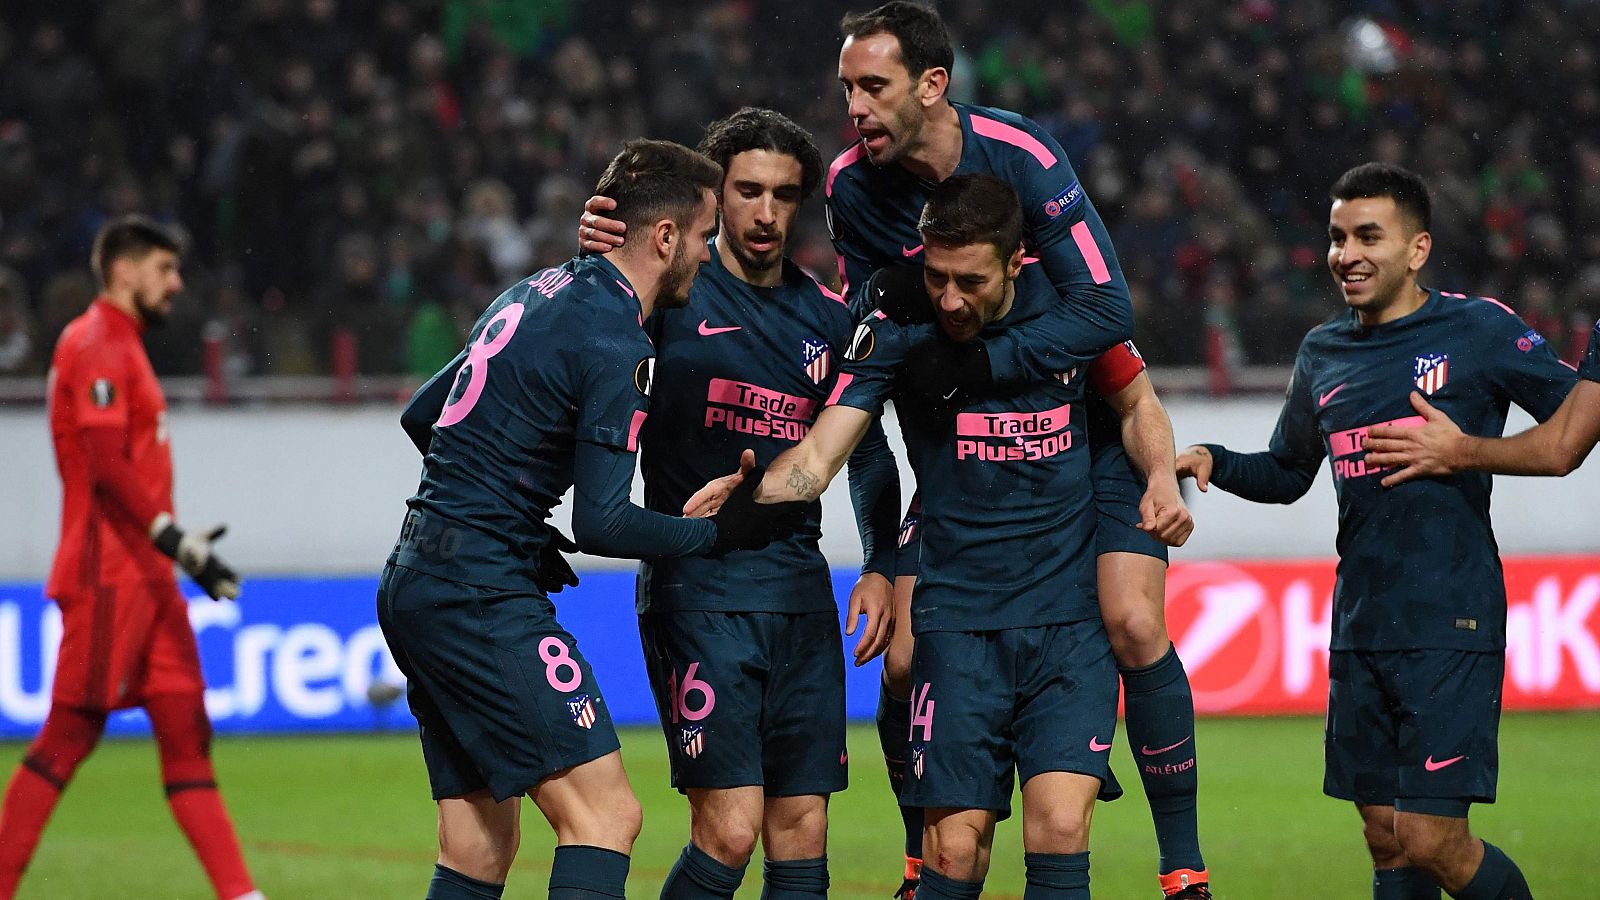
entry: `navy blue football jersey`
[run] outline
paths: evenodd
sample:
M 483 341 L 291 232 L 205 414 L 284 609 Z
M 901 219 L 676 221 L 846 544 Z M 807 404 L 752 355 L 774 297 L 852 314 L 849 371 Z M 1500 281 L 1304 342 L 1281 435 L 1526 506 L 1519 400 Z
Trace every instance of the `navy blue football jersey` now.
M 644 423 L 656 353 L 641 326 L 639 304 L 621 272 L 601 258 L 582 258 L 545 270 L 507 290 L 488 307 L 472 330 L 466 349 L 419 392 L 404 417 L 413 421 L 437 416 L 428 432 L 421 482 L 391 559 L 396 564 L 462 583 L 515 590 L 535 590 L 532 575 L 550 531 L 546 519 L 573 482 L 579 443 L 602 448 L 611 460 L 598 496 L 577 491 L 574 518 L 590 513 L 585 504 L 626 505 L 640 429 Z M 653 532 L 649 543 L 653 552 L 676 554 L 704 552 L 713 542 L 716 528 L 708 521 L 665 517 L 637 511 Z
M 1063 303 L 1023 326 L 1009 328 L 986 343 L 995 380 L 1004 383 L 1038 380 L 1083 363 L 1114 344 L 1132 337 L 1132 310 L 1127 285 L 1102 221 L 1059 144 L 1043 129 L 1024 116 L 998 109 L 952 102 L 962 129 L 962 153 L 954 174 L 981 173 L 997 177 L 1014 187 L 1023 208 L 1027 251 L 1040 260 Z M 855 296 L 872 272 L 887 265 L 923 262 L 922 241 L 916 225 L 934 185 L 899 165 L 875 166 L 858 140 L 832 162 L 825 183 L 828 222 L 848 298 L 859 319 L 874 307 L 870 299 Z
M 676 515 L 690 496 L 711 479 L 736 470 L 741 450 L 754 449 L 758 463 L 766 464 L 805 437 L 833 386 L 853 324 L 842 298 L 825 289 L 791 261 L 784 258 L 782 284 L 771 288 L 752 286 L 728 269 L 713 245 L 710 261 L 701 265 L 686 308 L 657 311 L 648 324 L 658 349 L 651 414 L 642 434 L 642 464 L 647 508 Z M 718 558 L 649 559 L 641 566 L 637 598 L 638 611 L 813 612 L 834 609 L 830 571 L 818 545 L 822 512 L 820 502 L 813 504 L 802 530 L 761 550 L 737 551 Z M 852 482 L 863 462 L 894 471 L 894 460 L 880 432 L 851 458 Z M 889 500 L 890 518 L 877 548 L 867 547 L 869 557 L 882 552 L 884 570 L 892 567 L 895 498 Z
M 1505 647 L 1506 598 L 1502 570 L 1490 519 L 1491 476 L 1477 472 L 1414 480 L 1387 489 L 1379 483 L 1387 470 L 1366 465 L 1363 440 L 1373 425 L 1420 426 L 1408 396 L 1418 390 L 1470 435 L 1499 436 L 1513 402 L 1541 421 L 1552 415 L 1574 385 L 1576 376 L 1520 318 L 1498 301 L 1430 290 L 1425 303 L 1414 313 L 1382 325 L 1364 327 L 1350 310 L 1311 330 L 1300 347 L 1284 406 L 1266 453 L 1240 454 L 1213 445 L 1215 485 L 1253 501 L 1289 503 L 1305 494 L 1326 456 L 1339 502 L 1338 560 L 1332 644 L 1334 650 L 1454 649 L 1487 651 Z
M 833 403 L 880 414 L 885 400 L 895 398 L 909 458 L 920 487 L 920 515 L 912 524 L 923 545 L 912 617 L 913 632 L 996 630 L 1085 620 L 1099 616 L 1095 586 L 1094 508 L 1083 419 L 1084 371 L 1078 367 L 1035 382 L 996 391 L 957 410 L 934 411 L 897 388 L 899 366 L 923 341 L 940 340 L 936 325 L 903 326 L 874 313 L 857 327 Z M 980 334 L 984 340 L 1039 318 L 1060 301 L 1040 267 L 1028 266 L 1017 280 L 1012 310 Z
M 1600 321 L 1597 321 L 1594 329 L 1591 333 L 1590 338 L 1586 351 L 1579 368 L 1579 376 L 1585 380 L 1600 382 Z

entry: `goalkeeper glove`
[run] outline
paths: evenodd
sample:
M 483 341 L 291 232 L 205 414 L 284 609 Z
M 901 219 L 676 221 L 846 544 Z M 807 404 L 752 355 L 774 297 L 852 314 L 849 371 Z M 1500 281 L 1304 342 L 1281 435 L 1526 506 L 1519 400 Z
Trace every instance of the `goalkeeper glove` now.
M 560 593 L 567 586 L 578 586 L 579 578 L 564 557 L 562 552 L 575 552 L 579 549 L 573 541 L 557 530 L 551 529 L 550 538 L 540 550 L 539 562 L 535 570 L 534 579 L 536 586 L 546 594 Z
M 749 471 L 710 520 L 717 528 L 716 538 L 706 556 L 719 557 L 736 550 L 759 549 L 798 530 L 803 526 L 810 504 L 804 501 L 793 501 L 777 503 L 758 503 L 753 496 L 765 473 L 765 467 L 757 466 Z
M 155 545 L 161 552 L 173 559 L 213 600 L 236 599 L 240 593 L 240 577 L 212 551 L 211 544 L 225 533 L 226 525 L 218 524 L 202 530 L 185 532 L 176 525 L 170 513 L 162 512 L 151 524 L 149 534 Z

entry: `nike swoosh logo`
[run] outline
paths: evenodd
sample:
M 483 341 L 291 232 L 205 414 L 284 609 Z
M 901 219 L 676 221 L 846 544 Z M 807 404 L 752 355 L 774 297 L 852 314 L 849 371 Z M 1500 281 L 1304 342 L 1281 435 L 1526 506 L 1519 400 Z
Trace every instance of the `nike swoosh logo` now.
M 913 248 L 907 248 L 902 245 L 902 253 L 903 257 L 910 258 L 923 251 L 924 245 L 920 244 Z
M 1319 396 L 1318 404 L 1319 408 L 1326 405 L 1331 399 L 1345 387 L 1347 383 L 1342 383 L 1326 393 Z
M 951 390 L 943 395 L 943 399 L 947 401 L 952 399 L 956 394 L 960 388 L 952 388 Z
M 1145 746 L 1141 746 L 1141 754 L 1147 756 L 1152 756 L 1159 755 L 1177 748 L 1183 745 L 1192 739 L 1192 735 L 1168 746 L 1153 750 Z
M 724 333 L 733 332 L 742 330 L 742 326 L 710 327 L 707 319 L 702 321 L 698 327 L 698 333 L 702 336 L 712 336 Z
M 1089 749 L 1093 752 L 1100 752 L 1111 749 L 1112 743 L 1100 743 L 1097 735 L 1096 735 L 1091 737 L 1089 744 Z
M 1426 759 L 1424 765 L 1425 770 L 1429 772 L 1434 772 L 1454 764 L 1464 759 L 1464 756 L 1458 756 L 1445 760 L 1435 762 L 1430 754 Z

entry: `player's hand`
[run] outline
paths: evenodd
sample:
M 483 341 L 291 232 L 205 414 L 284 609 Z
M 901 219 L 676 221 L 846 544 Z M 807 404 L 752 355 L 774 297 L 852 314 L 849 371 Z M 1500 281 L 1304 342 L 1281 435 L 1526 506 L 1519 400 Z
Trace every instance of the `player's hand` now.
M 930 323 L 935 320 L 934 306 L 925 286 L 922 266 L 885 266 L 872 274 L 863 289 L 867 300 L 891 320 L 901 325 Z
M 1381 480 L 1383 487 L 1391 487 L 1416 478 L 1447 476 L 1460 471 L 1458 449 L 1465 440 L 1463 432 L 1446 414 L 1431 405 L 1419 392 L 1414 391 L 1409 395 L 1412 406 L 1426 421 L 1421 427 L 1388 425 L 1372 427 L 1362 443 L 1367 452 L 1365 460 L 1369 467 L 1401 467 Z
M 755 467 L 755 455 L 753 450 L 745 449 L 741 454 L 737 471 L 732 474 L 714 479 L 700 489 L 686 501 L 682 514 L 686 517 L 703 518 L 715 515 L 733 491 Z
M 219 524 L 203 529 L 186 532 L 178 527 L 170 514 L 163 512 L 151 524 L 149 532 L 157 548 L 170 557 L 214 600 L 235 599 L 240 595 L 240 579 L 237 573 L 217 556 L 210 545 L 225 534 L 227 525 Z
M 931 339 L 919 342 L 911 350 L 900 367 L 904 383 L 925 402 L 936 408 L 958 407 L 964 405 L 972 398 L 987 393 L 994 383 L 986 347 L 980 339 L 957 343 L 939 332 Z
M 810 504 L 804 501 L 794 501 L 770 503 L 758 502 L 755 493 L 766 470 L 759 466 L 743 473 L 740 482 L 720 505 L 711 520 L 717 527 L 716 539 L 706 555 L 718 557 L 735 550 L 759 549 L 800 529 L 809 511 Z
M 539 561 L 534 573 L 534 582 L 546 595 L 559 593 L 569 586 L 576 587 L 580 580 L 562 553 L 578 552 L 578 546 L 558 530 L 552 529 L 550 538 L 540 551 Z
M 578 231 L 580 252 L 604 254 L 625 244 L 626 224 L 619 220 L 608 218 L 602 214 L 616 210 L 617 202 L 611 198 L 595 195 L 586 202 Z
M 854 665 L 860 667 L 885 651 L 894 632 L 894 607 L 891 582 L 881 574 L 869 572 L 861 575 L 851 592 L 846 617 L 845 636 L 854 635 L 858 625 L 865 619 L 861 635 L 853 649 Z
M 1183 499 L 1175 479 L 1156 478 L 1150 480 L 1139 507 L 1142 520 L 1135 527 L 1150 534 L 1170 546 L 1177 547 L 1182 546 L 1193 531 L 1193 518 Z
M 1194 478 L 1197 485 L 1202 492 L 1207 492 L 1215 458 L 1205 446 L 1197 444 L 1186 448 L 1176 458 L 1176 475 L 1179 480 L 1190 477 Z

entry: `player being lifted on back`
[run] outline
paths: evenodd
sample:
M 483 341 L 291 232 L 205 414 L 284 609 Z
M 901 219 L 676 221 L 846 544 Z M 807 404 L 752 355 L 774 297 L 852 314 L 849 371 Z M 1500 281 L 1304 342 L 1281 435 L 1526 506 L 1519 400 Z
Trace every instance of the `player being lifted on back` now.
M 1387 487 L 1418 477 L 1439 477 L 1465 470 L 1517 475 L 1565 475 L 1579 467 L 1600 440 L 1600 322 L 1596 322 L 1580 367 L 1578 384 L 1549 419 L 1512 438 L 1480 437 L 1464 434 L 1452 420 L 1416 392 L 1411 395 L 1412 405 L 1427 423 L 1414 429 L 1383 426 L 1372 429 L 1367 438 L 1368 462 L 1380 467 L 1397 469 L 1381 481 Z M 1544 339 L 1531 329 L 1522 339 L 1531 345 Z
M 813 503 L 802 530 L 770 546 L 714 559 L 657 559 L 641 566 L 639 585 L 640 630 L 676 787 L 690 798 L 690 840 L 663 887 L 662 898 L 733 897 L 758 838 L 763 842 L 767 893 L 792 898 L 827 896 L 827 796 L 846 787 L 845 704 L 841 642 L 829 568 L 819 548 L 821 507 Z M 641 435 L 646 502 L 651 509 L 676 515 L 692 493 L 751 449 L 767 460 L 801 440 L 831 391 L 854 325 L 844 304 L 783 255 L 798 207 L 821 183 L 821 158 L 809 134 L 776 111 L 747 108 L 708 126 L 700 151 L 723 166 L 719 233 L 683 308 L 658 310 L 647 324 L 658 350 L 652 415 Z M 880 429 L 852 458 L 850 474 L 864 541 L 864 578 L 884 580 L 893 563 L 898 496 L 895 463 Z M 881 653 L 890 633 L 890 602 L 880 591 L 856 590 L 847 617 L 852 634 L 861 614 L 868 618 L 854 655 L 858 665 Z
M 597 191 L 617 200 L 619 214 L 634 227 L 635 241 L 613 261 L 575 259 L 507 289 L 481 316 L 464 351 L 416 394 L 402 422 L 425 456 L 422 480 L 378 588 L 379 623 L 407 682 L 439 815 L 440 854 L 428 895 L 435 900 L 500 896 L 519 843 L 520 795 L 527 793 L 549 821 L 558 839 L 548 884 L 552 899 L 621 898 L 641 814 L 620 762 L 617 737 L 593 674 L 545 595 L 553 570 L 565 570 L 545 519 L 569 487 L 574 488 L 573 534 L 583 550 L 617 557 L 681 556 L 759 546 L 800 524 L 805 505 L 755 507 L 747 483 L 713 521 L 662 516 L 629 503 L 638 434 L 645 420 L 655 354 L 641 324 L 654 308 L 685 304 L 715 224 L 714 195 L 723 175 L 717 164 L 677 144 L 633 140 L 603 173 Z
M 1039 266 L 1023 265 L 1021 209 L 1011 188 L 989 175 L 955 175 L 933 189 L 921 221 L 928 261 L 920 301 L 937 307 L 938 325 L 902 325 L 877 313 L 858 326 L 839 386 L 806 440 L 773 461 L 757 497 L 776 500 L 814 498 L 821 493 L 888 398 L 895 398 L 910 460 L 921 486 L 924 555 L 911 616 L 917 643 L 912 676 L 914 702 L 903 792 L 907 803 L 927 809 L 927 858 L 917 890 L 921 898 L 976 898 L 982 890 L 996 821 L 1009 816 L 1014 769 L 1022 783 L 1028 897 L 1083 900 L 1089 896 L 1088 831 L 1094 800 L 1105 782 L 1116 714 L 1117 676 L 1095 597 L 1094 509 L 1081 409 L 1088 353 L 1059 375 L 973 399 L 960 408 L 928 401 L 909 385 L 908 363 L 932 340 L 992 338 L 1047 314 L 1060 300 Z M 690 508 L 716 501 L 709 489 Z
M 1307 492 L 1325 456 L 1329 458 L 1340 510 L 1325 756 L 1325 794 L 1356 802 L 1375 869 L 1374 900 L 1437 898 L 1440 887 L 1459 900 L 1528 900 L 1532 893 L 1517 866 L 1502 851 L 1470 834 L 1469 805 L 1495 800 L 1506 619 L 1506 588 L 1489 517 L 1490 476 L 1473 472 L 1446 479 L 1421 478 L 1387 489 L 1379 483 L 1384 472 L 1363 451 L 1363 438 L 1373 426 L 1420 426 L 1407 398 L 1418 389 L 1475 435 L 1500 434 L 1511 401 L 1545 421 L 1573 388 L 1574 376 L 1521 319 L 1497 301 L 1421 288 L 1416 279 L 1431 250 L 1429 195 L 1419 176 L 1395 166 L 1370 163 L 1346 171 L 1332 187 L 1328 264 L 1349 308 L 1311 331 L 1301 344 L 1285 402 L 1267 452 L 1243 454 L 1215 445 L 1189 446 L 1179 458 L 1179 472 L 1257 502 L 1291 503 Z
M 1193 525 L 1176 486 L 1171 426 L 1135 351 L 1121 343 L 1131 330 L 1131 304 L 1107 233 L 1059 144 L 1037 124 L 1012 112 L 949 101 L 947 93 L 954 58 L 949 35 L 936 12 L 915 3 L 893 2 L 843 20 L 838 70 L 850 116 L 861 137 L 830 166 L 826 192 L 830 225 L 846 286 L 858 285 L 880 267 L 918 262 L 924 256 L 916 224 L 933 186 L 956 173 L 984 172 L 1008 182 L 1022 200 L 1028 254 L 1037 258 L 1062 301 L 1035 320 L 979 341 L 933 341 L 909 361 L 913 389 L 954 400 L 1043 379 L 1072 367 L 1067 355 L 1108 349 L 1130 381 L 1113 379 L 1120 403 L 1113 409 L 1091 383 L 1086 400 L 1095 507 L 1099 603 L 1126 692 L 1129 748 L 1145 786 L 1161 851 L 1160 882 L 1164 894 L 1205 898 L 1209 879 L 1199 847 L 1196 813 L 1197 782 L 1192 699 L 1186 674 L 1166 632 L 1164 613 L 1165 543 L 1182 544 Z M 911 635 L 901 627 L 887 655 L 879 722 L 886 759 L 904 756 Z M 908 857 L 917 858 L 918 815 L 907 809 Z M 904 310 L 885 308 L 893 318 L 926 317 L 930 306 L 920 303 Z M 868 313 L 880 299 L 857 290 L 851 300 L 858 313 Z M 915 527 L 905 551 L 915 552 Z M 901 571 L 915 571 L 914 558 Z

